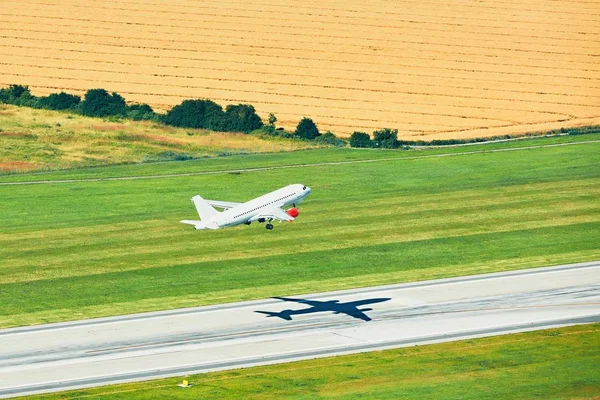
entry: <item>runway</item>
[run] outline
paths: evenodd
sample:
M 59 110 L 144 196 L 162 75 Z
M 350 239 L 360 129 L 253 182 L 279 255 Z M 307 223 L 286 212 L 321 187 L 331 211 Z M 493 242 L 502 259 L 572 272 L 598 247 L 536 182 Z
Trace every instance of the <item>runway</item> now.
M 586 263 L 359 289 L 167 311 L 0 330 L 0 397 L 6 397 L 173 376 L 351 353 L 432 343 L 600 321 L 600 261 Z

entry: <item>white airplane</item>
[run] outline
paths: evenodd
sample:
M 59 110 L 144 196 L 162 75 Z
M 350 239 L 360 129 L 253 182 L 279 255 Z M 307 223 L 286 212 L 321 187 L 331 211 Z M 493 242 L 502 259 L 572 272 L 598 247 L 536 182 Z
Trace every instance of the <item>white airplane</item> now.
M 256 221 L 260 223 L 267 222 L 266 228 L 271 231 L 274 225 L 270 222 L 275 220 L 292 222 L 299 214 L 296 204 L 301 202 L 311 192 L 310 188 L 301 184 L 292 184 L 244 203 L 238 203 L 222 201 L 206 200 L 198 195 L 193 197 L 192 200 L 201 219 L 200 221 L 194 220 L 181 220 L 185 224 L 193 225 L 196 230 L 209 229 L 213 230 L 225 227 L 243 224 L 249 225 Z M 282 208 L 292 204 L 292 208 L 286 210 Z M 214 207 L 221 208 L 222 212 L 217 211 Z

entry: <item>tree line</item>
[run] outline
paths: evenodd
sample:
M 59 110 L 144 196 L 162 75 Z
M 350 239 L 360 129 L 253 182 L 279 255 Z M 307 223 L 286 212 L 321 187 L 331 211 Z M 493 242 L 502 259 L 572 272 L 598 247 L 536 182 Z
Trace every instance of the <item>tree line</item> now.
M 248 133 L 258 130 L 265 134 L 290 138 L 299 138 L 337 146 L 347 146 L 347 141 L 339 138 L 329 131 L 322 134 L 312 119 L 305 117 L 300 120 L 294 132 L 287 132 L 275 128 L 276 116 L 270 113 L 266 126 L 251 105 L 246 104 L 228 105 L 223 110 L 222 106 L 209 99 L 195 99 L 185 100 L 173 107 L 165 114 L 155 112 L 149 104 L 127 104 L 124 98 L 116 92 L 109 93 L 106 89 L 91 89 L 86 92 L 83 99 L 79 96 L 63 92 L 51 94 L 47 96 L 34 96 L 26 85 L 11 85 L 0 90 L 0 102 L 42 109 L 67 111 L 91 117 L 109 117 L 122 118 L 139 121 L 146 120 L 158 122 L 171 126 L 204 129 L 223 132 L 239 132 Z M 354 147 L 397 147 L 397 130 L 374 131 L 375 136 L 372 142 L 368 134 L 356 132 L 350 140 L 350 145 Z
M 83 97 L 62 92 L 45 96 L 33 96 L 27 86 L 11 85 L 9 87 L 0 89 L 0 102 L 10 104 L 50 110 L 64 110 L 90 117 L 111 117 L 135 120 L 148 120 L 162 123 L 171 126 L 204 129 L 223 132 L 240 132 L 247 133 L 255 131 L 269 135 L 309 140 L 336 146 L 346 146 L 349 141 L 350 147 L 363 148 L 383 148 L 394 149 L 416 146 L 460 144 L 510 138 L 515 136 L 507 136 L 489 138 L 455 139 L 426 141 L 406 141 L 398 139 L 398 130 L 386 128 L 374 131 L 372 135 L 362 132 L 354 132 L 348 142 L 337 137 L 331 132 L 321 133 L 312 119 L 305 117 L 299 122 L 294 132 L 287 132 L 275 128 L 276 116 L 271 113 L 268 119 L 268 124 L 264 124 L 252 105 L 244 104 L 230 104 L 224 108 L 210 99 L 201 99 L 185 100 L 173 107 L 165 114 L 157 113 L 147 104 L 127 104 L 124 98 L 116 92 L 110 93 L 104 89 L 89 89 Z M 570 130 L 568 134 L 581 134 L 580 130 Z
M 565 135 L 573 136 L 578 135 L 591 134 L 600 132 L 600 126 L 596 125 L 588 126 L 568 128 L 563 128 L 542 132 L 532 132 L 523 134 L 503 135 L 487 137 L 481 137 L 461 139 L 435 139 L 430 141 L 416 140 L 418 141 L 398 140 L 398 130 L 386 128 L 374 131 L 372 136 L 364 132 L 354 132 L 349 139 L 349 143 L 351 147 L 362 148 L 388 148 L 386 149 L 408 148 L 418 146 L 442 146 L 462 144 L 478 143 L 503 140 L 530 137 Z
M 167 125 L 182 127 L 208 129 L 216 131 L 250 132 L 263 126 L 261 119 L 256 113 L 253 106 L 244 104 L 228 105 L 225 110 L 218 104 L 210 100 L 186 100 L 174 107 L 165 114 L 156 113 L 149 104 L 134 104 L 128 105 L 123 97 L 115 92 L 110 93 L 104 89 L 91 89 L 86 92 L 83 99 L 79 96 L 61 92 L 39 97 L 32 95 L 28 87 L 20 85 L 12 85 L 7 88 L 0 90 L 0 102 L 43 109 L 56 110 L 65 110 L 91 117 L 114 117 L 135 120 L 150 120 L 163 123 Z
M 90 117 L 108 117 L 121 118 L 139 121 L 146 120 L 158 122 L 171 126 L 202 129 L 224 132 L 239 132 L 248 133 L 258 130 L 262 133 L 274 136 L 293 137 L 339 146 L 345 146 L 347 141 L 337 138 L 332 132 L 321 133 L 312 119 L 306 117 L 301 120 L 292 134 L 275 128 L 276 117 L 271 112 L 266 126 L 251 105 L 246 104 L 228 105 L 224 108 L 210 99 L 199 99 L 185 100 L 172 108 L 165 114 L 155 112 L 149 104 L 132 104 L 128 105 L 122 96 L 115 92 L 110 93 L 104 89 L 91 89 L 86 92 L 83 99 L 79 96 L 63 92 L 51 94 L 47 96 L 34 96 L 27 86 L 13 84 L 6 88 L 0 89 L 0 102 L 4 103 L 41 109 L 68 111 Z

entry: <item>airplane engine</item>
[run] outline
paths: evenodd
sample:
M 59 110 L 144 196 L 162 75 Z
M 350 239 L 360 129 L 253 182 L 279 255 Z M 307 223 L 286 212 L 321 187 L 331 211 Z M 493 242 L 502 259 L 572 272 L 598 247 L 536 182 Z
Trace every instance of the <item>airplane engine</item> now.
M 296 208 L 291 208 L 286 211 L 287 214 L 292 217 L 295 218 L 299 215 L 299 210 Z

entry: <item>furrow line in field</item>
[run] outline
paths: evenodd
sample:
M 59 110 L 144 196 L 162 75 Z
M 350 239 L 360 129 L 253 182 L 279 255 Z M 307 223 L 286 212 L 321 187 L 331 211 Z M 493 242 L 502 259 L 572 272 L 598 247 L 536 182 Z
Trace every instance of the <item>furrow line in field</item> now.
M 274 11 L 280 14 L 315 16 L 323 16 L 328 17 L 332 15 L 358 19 L 366 15 L 397 16 L 405 16 L 407 11 L 396 4 L 393 10 L 399 9 L 404 12 L 396 12 L 389 10 L 381 11 L 371 8 L 355 9 L 323 7 L 321 3 L 314 3 L 309 7 L 304 5 L 305 3 L 292 6 L 279 3 L 253 3 L 244 2 L 244 8 L 234 7 L 222 7 L 227 1 L 202 1 L 208 5 L 188 4 L 180 4 L 176 6 L 181 9 L 212 10 L 216 8 L 210 4 L 219 5 L 218 10 L 247 12 L 270 13 Z M 506 6 L 500 7 L 496 5 L 505 3 L 494 3 L 494 6 L 480 4 L 474 5 L 460 3 L 419 1 L 419 3 L 410 3 L 410 10 L 430 11 L 432 7 L 419 7 L 428 4 L 432 5 L 437 10 L 443 7 L 454 9 L 468 8 L 480 11 L 484 11 L 486 16 L 518 17 L 524 14 L 496 12 L 490 12 L 486 10 L 494 10 L 507 11 Z M 599 16 L 591 11 L 599 11 L 595 8 L 591 8 L 586 12 L 579 12 L 568 9 L 519 8 L 519 12 L 526 12 L 547 13 L 551 17 L 561 20 L 572 20 L 568 17 L 563 18 L 562 15 L 590 16 L 590 15 Z M 120 1 L 118 9 L 128 11 L 149 10 L 157 12 L 165 12 L 165 3 Z M 46 2 L 29 2 L 19 1 L 19 4 L 58 6 L 63 4 Z M 68 7 L 84 7 L 92 3 L 106 4 L 99 0 L 91 0 L 82 5 L 72 4 Z M 229 2 L 235 6 L 239 6 L 240 2 Z M 352 15 L 339 15 L 340 12 L 349 13 Z M 318 14 L 314 11 L 324 11 L 325 13 Z M 95 8 L 109 8 L 96 5 Z M 282 12 L 282 8 L 292 10 Z M 201 15 L 206 13 L 193 13 Z M 516 5 L 522 3 L 510 3 Z M 169 11 L 174 7 L 168 7 Z M 461 11 L 455 11 L 460 15 Z M 561 14 L 556 15 L 557 11 Z M 131 7 L 122 7 L 127 5 Z M 254 8 L 247 6 L 256 6 Z
M 581 42 L 594 42 L 593 40 L 580 38 L 564 37 L 556 37 L 536 35 L 527 35 L 506 33 L 475 31 L 462 31 L 457 34 L 443 29 L 428 28 L 420 26 L 412 26 L 409 28 L 403 26 L 394 31 L 413 33 L 416 31 L 435 32 L 439 32 L 442 37 L 448 38 L 455 34 L 458 39 L 463 38 L 465 34 L 472 38 L 478 35 L 483 36 L 500 36 L 522 40 L 523 38 L 548 39 L 555 41 L 573 42 L 577 45 L 581 45 Z M 229 28 L 225 27 L 214 28 L 221 31 L 237 32 L 243 34 L 247 32 L 262 34 L 268 32 L 288 36 L 319 37 L 323 38 L 342 39 L 346 39 L 383 42 L 397 42 L 397 39 L 389 39 L 377 37 L 365 37 L 365 35 L 347 36 L 349 35 L 332 35 L 331 32 L 322 32 L 317 35 L 311 32 L 307 33 L 301 30 L 288 31 L 285 29 L 295 29 L 288 26 L 280 27 L 278 32 L 264 31 L 269 27 L 260 26 L 264 29 L 256 30 L 252 30 L 241 25 Z M 160 34 L 173 33 L 173 28 L 177 28 L 177 33 L 182 33 L 182 29 L 188 29 L 192 32 L 205 31 L 213 32 L 213 28 L 208 28 L 201 26 L 190 26 L 155 24 L 137 24 L 140 25 L 147 25 L 151 28 L 158 28 L 162 27 L 166 30 L 160 31 L 149 29 L 144 30 L 144 32 Z M 90 26 L 89 21 L 84 21 L 81 25 L 69 24 L 56 24 L 56 20 L 50 17 L 36 15 L 29 18 L 37 19 L 47 19 L 54 23 L 48 23 L 32 22 L 26 21 L 21 18 L 17 20 L 12 19 L 8 21 L 4 20 L 3 22 L 9 22 L 32 25 L 48 25 L 89 30 Z M 122 24 L 114 20 L 108 21 L 93 21 L 96 22 L 101 22 L 102 26 L 94 26 L 93 29 L 104 30 L 114 32 L 114 27 L 106 26 L 111 24 L 122 26 Z M 521 44 L 539 44 L 539 41 L 517 43 Z M 355 29 L 346 33 L 357 33 Z M 438 36 L 426 36 L 424 37 L 436 37 Z M 367 33 L 378 33 L 375 31 Z M 190 33 L 186 31 L 186 36 Z
M 301 50 L 305 53 L 322 54 L 339 54 L 345 56 L 368 56 L 373 58 L 396 59 L 417 58 L 432 61 L 431 57 L 421 58 L 413 56 L 374 53 L 370 51 L 359 53 L 344 51 L 335 51 L 316 48 L 299 49 L 298 47 L 287 47 L 268 45 L 251 44 L 211 41 L 200 41 L 195 44 L 225 47 L 274 51 L 286 51 L 293 52 Z M 161 40 L 168 43 L 177 43 L 178 47 L 167 47 L 155 45 L 145 45 L 93 42 L 82 40 L 62 39 L 54 38 L 49 40 L 47 36 L 41 37 L 33 37 L 23 36 L 26 32 L 14 30 L 18 34 L 11 35 L 5 34 L 11 29 L 4 29 L 1 37 L 7 39 L 45 41 L 63 43 L 126 48 L 145 49 L 165 51 L 187 51 L 191 52 L 206 51 L 206 49 L 200 49 L 193 47 L 180 47 L 183 42 L 175 40 Z M 555 56 L 564 56 L 599 57 L 599 54 L 575 53 L 534 49 L 522 49 L 506 47 L 498 47 L 491 49 L 505 53 L 523 55 L 528 55 L 522 58 L 537 61 L 548 61 L 547 58 L 539 58 L 531 57 L 529 53 L 537 53 Z M 464 48 L 477 48 L 490 51 L 490 47 L 482 46 L 470 46 L 463 44 L 440 44 L 417 41 L 406 41 L 406 43 L 414 45 L 425 45 L 437 47 Z M 496 56 L 477 53 L 463 53 L 459 55 L 490 57 Z M 451 51 L 432 50 L 433 53 L 447 54 Z M 428 53 L 427 49 L 420 49 L 415 52 Z M 455 60 L 462 62 L 478 63 L 477 61 Z M 553 68 L 548 66 L 537 66 L 537 68 Z M 121 41 L 121 37 L 110 37 Z M 85 34 L 71 34 L 74 35 L 85 36 Z M 312 57 L 309 59 L 318 60 L 320 59 Z M 499 63 L 490 63 L 495 66 Z M 404 50 L 402 47 L 396 50 Z M 589 70 L 595 72 L 599 70 Z M 219 48 L 218 52 L 222 52 Z
M 0 62 L 0 65 L 24 67 L 25 68 L 42 69 L 47 72 L 52 70 L 67 71 L 85 71 L 121 75 L 137 75 L 141 77 L 152 78 L 175 78 L 184 80 L 191 79 L 205 81 L 228 82 L 253 83 L 286 86 L 292 86 L 307 87 L 321 89 L 330 89 L 351 90 L 372 92 L 400 94 L 405 92 L 391 89 L 366 88 L 354 86 L 340 86 L 323 83 L 316 83 L 323 80 L 318 80 L 313 83 L 285 82 L 283 81 L 243 79 L 237 78 L 219 78 L 204 76 L 178 75 L 168 74 L 139 73 L 124 71 L 104 70 L 96 68 L 64 67 L 51 67 L 39 65 Z M 464 86 L 446 85 L 443 87 L 448 88 L 466 90 L 482 90 L 488 92 L 501 92 L 540 95 L 551 95 L 565 97 L 587 97 L 595 99 L 600 98 L 596 94 L 570 93 L 562 93 L 547 91 L 547 89 L 542 92 L 539 90 L 533 91 L 527 90 L 479 87 L 475 86 Z M 439 84 L 431 84 L 411 82 L 394 81 L 383 82 L 389 85 L 409 85 L 413 88 L 424 86 L 439 88 Z M 170 80 L 169 85 L 177 87 L 191 87 L 188 85 L 179 85 Z M 374 83 L 377 81 L 364 80 L 365 83 Z M 142 82 L 131 82 L 135 84 L 146 84 Z M 69 77 L 63 77 L 62 78 L 69 79 Z M 147 84 L 154 84 L 150 82 Z
M 498 71 L 481 69 L 455 68 L 442 66 L 420 65 L 415 65 L 396 63 L 393 64 L 385 62 L 385 67 L 402 67 L 441 70 L 481 73 L 492 73 L 506 75 L 531 76 L 541 76 L 546 77 L 591 80 L 595 81 L 600 78 L 596 76 L 591 77 L 548 74 L 519 72 L 511 71 Z M 270 55 L 245 53 L 244 55 L 249 56 L 266 57 L 272 59 L 280 59 L 303 60 L 314 62 L 341 62 L 334 59 L 328 59 L 312 57 L 296 57 L 272 54 Z M 172 49 L 156 47 L 130 46 L 111 44 L 113 45 L 101 45 L 107 47 L 129 48 L 145 50 L 172 51 Z M 382 62 L 359 60 L 344 60 L 343 62 L 348 64 L 375 65 L 381 66 Z M 96 50 L 91 51 L 70 49 L 70 51 L 86 53 L 87 54 L 107 54 L 113 56 L 116 54 L 133 56 L 127 53 L 103 52 Z M 239 56 L 239 52 L 218 50 L 218 54 L 230 54 Z M 29 49 L 36 48 L 32 46 L 12 45 L 5 45 L 2 47 L 15 47 Z M 171 58 L 180 58 L 186 60 L 193 60 L 194 56 L 167 56 Z M 32 41 L 56 43 L 57 41 L 48 39 L 42 39 L 36 38 Z M 80 42 L 58 41 L 67 44 L 71 45 L 75 43 L 79 44 L 90 45 L 88 43 Z M 11 39 L 20 39 L 9 36 L 0 35 L 0 38 Z M 161 55 L 151 55 L 145 54 L 146 57 L 161 58 Z M 468 63 L 468 61 L 455 60 L 458 63 Z M 197 51 L 188 50 L 189 53 L 197 53 Z M 48 50 L 47 46 L 42 48 Z M 262 50 L 269 50 L 267 47 Z M 202 58 L 195 58 L 201 61 Z M 477 64 L 475 61 L 470 63 Z M 57 50 L 66 50 L 60 48 Z M 597 72 L 595 71 L 586 71 L 589 72 Z M 179 52 L 185 52 L 180 50 Z M 569 72 L 569 70 L 564 71 Z
M 553 13 L 553 17 L 561 21 L 557 23 L 551 17 L 549 21 L 534 21 L 518 18 L 523 16 L 519 14 L 508 15 L 513 19 L 504 18 L 500 19 L 477 17 L 472 19 L 464 14 L 453 16 L 448 14 L 442 15 L 434 15 L 436 19 L 455 21 L 470 21 L 492 23 L 514 23 L 518 24 L 527 23 L 533 25 L 550 26 L 579 27 L 577 21 L 596 23 L 600 22 L 596 19 L 578 19 L 573 25 L 566 22 L 572 22 L 573 18 L 560 18 Z M 174 11 L 170 8 L 162 10 L 154 10 L 146 8 L 124 8 L 114 4 L 110 6 L 78 5 L 72 4 L 67 7 L 74 9 L 85 9 L 84 15 L 91 9 L 102 10 L 108 10 L 117 18 L 121 16 L 125 17 L 140 16 L 140 12 L 146 13 L 141 17 L 156 19 L 155 14 L 161 15 L 160 19 L 188 21 L 192 19 L 181 19 L 181 11 Z M 303 15 L 311 19 L 316 17 L 315 23 L 323 23 L 338 25 L 345 25 L 350 24 L 362 26 L 374 26 L 361 21 L 369 20 L 381 22 L 381 17 L 369 17 L 368 14 L 359 16 L 345 16 L 326 14 L 297 12 L 288 14 L 296 16 Z M 255 20 L 264 19 L 264 15 L 272 16 L 272 12 L 265 10 L 247 10 L 229 8 L 230 11 L 234 10 L 245 11 L 243 15 L 237 15 L 213 13 L 214 7 L 204 7 L 210 12 L 188 12 L 184 13 L 191 16 L 195 15 L 222 18 L 230 20 L 235 18 Z M 405 9 L 403 13 L 396 14 L 400 17 L 393 21 L 402 21 L 406 18 L 433 18 L 431 13 L 420 14 L 412 12 L 412 9 Z M 30 3 L 32 10 L 39 11 L 46 13 L 48 8 L 57 8 L 58 4 Z M 278 21 L 285 23 L 306 23 L 306 18 L 291 18 L 278 16 Z M 171 15 L 172 13 L 179 18 L 165 18 L 164 15 Z M 484 15 L 494 17 L 495 13 L 487 13 Z M 122 16 L 114 11 L 124 11 Z M 497 16 L 506 16 L 501 13 Z M 62 5 L 61 11 L 66 6 Z M 259 15 L 251 15 L 252 12 Z M 351 22 L 359 20 L 359 23 Z M 396 25 L 386 25 L 395 27 Z
M 418 6 L 424 4 L 431 4 L 437 12 L 439 4 L 459 7 L 480 8 L 494 8 L 506 10 L 507 6 L 529 6 L 533 3 L 498 1 L 479 1 L 474 5 L 466 4 L 463 2 L 451 2 L 445 1 L 441 3 L 434 1 L 423 1 L 416 4 L 414 2 L 405 0 L 406 1 L 396 1 L 389 7 L 404 9 L 400 4 L 404 4 L 412 6 Z M 591 4 L 595 6 L 599 3 L 595 1 L 576 1 L 548 0 L 550 1 L 541 3 L 546 6 L 548 2 L 553 2 L 558 3 L 563 7 L 548 9 L 544 9 L 549 12 L 554 12 L 565 9 L 564 4 L 571 3 L 575 4 L 571 8 L 575 6 L 581 7 L 581 4 Z M 364 2 L 357 2 L 347 1 L 343 4 L 347 6 L 360 7 L 348 11 L 358 13 L 371 13 L 372 7 L 366 6 Z M 266 6 L 283 7 L 294 8 L 285 2 L 263 2 L 257 3 L 251 1 L 243 4 L 258 6 L 257 7 Z M 301 6 L 304 6 L 307 10 L 318 9 L 322 9 L 323 5 L 328 3 L 323 1 L 303 1 Z M 205 0 L 203 4 L 218 4 L 231 3 L 235 5 L 239 5 L 238 1 L 232 0 L 217 1 Z M 335 11 L 340 10 L 340 7 L 329 7 L 324 10 Z M 581 9 L 592 11 L 599 11 L 596 7 L 583 8 Z M 145 4 L 139 2 L 125 1 L 124 4 Z M 523 10 L 537 11 L 541 9 L 538 8 L 518 9 Z M 331 5 L 337 6 L 340 4 L 332 0 Z M 498 7 L 490 7 L 483 4 L 492 4 Z M 150 4 L 159 5 L 162 3 L 151 3 Z
M 188 85 L 177 85 L 170 83 L 150 83 L 126 81 L 111 80 L 110 83 L 119 84 L 138 85 L 146 87 L 174 87 L 203 90 L 216 90 L 226 92 L 235 92 L 285 96 L 290 97 L 317 99 L 324 99 L 338 101 L 348 100 L 343 97 L 330 97 L 305 94 L 293 94 L 286 92 L 254 90 L 235 88 Z M 372 94 L 381 93 L 388 93 L 396 95 L 407 95 L 449 98 L 509 101 L 553 105 L 583 106 L 586 107 L 591 105 L 585 103 L 551 101 L 534 99 L 528 100 L 508 98 L 498 98 L 483 96 L 471 96 L 440 93 L 433 93 L 413 91 L 392 91 L 359 89 L 354 88 L 346 90 Z M 13 73 L 5 73 L 4 76 L 13 76 L 23 78 L 44 78 L 70 81 L 74 79 L 66 78 L 49 75 L 37 75 Z M 100 83 L 97 78 L 77 78 L 77 81 Z M 148 92 L 137 92 L 137 94 L 157 94 Z M 168 96 L 168 94 L 160 94 L 163 96 Z M 121 93 L 126 93 L 122 90 Z
M 75 62 L 89 62 L 95 64 L 109 64 L 126 66 L 129 72 L 138 75 L 144 75 L 131 70 L 130 66 L 141 67 L 160 68 L 177 70 L 182 69 L 205 71 L 216 71 L 276 76 L 289 76 L 315 78 L 335 79 L 347 81 L 347 73 L 382 75 L 394 77 L 406 77 L 443 78 L 439 75 L 420 74 L 409 72 L 398 72 L 352 69 L 353 70 L 323 66 L 319 66 L 318 70 L 336 71 L 344 74 L 340 76 L 317 74 L 305 74 L 294 72 L 281 73 L 276 71 L 261 71 L 245 69 L 211 67 L 203 67 L 196 64 L 189 66 L 183 66 L 176 62 L 172 64 L 158 64 L 109 60 L 105 59 L 94 60 L 87 58 L 63 57 L 55 57 L 28 53 L 17 55 L 21 58 L 30 58 L 44 60 L 54 60 L 64 62 L 70 61 Z M 451 76 L 442 76 L 445 81 L 451 80 L 517 84 L 521 86 L 530 82 L 507 80 Z M 275 67 L 280 68 L 305 70 L 314 71 L 314 67 L 305 65 L 260 63 L 259 67 Z M 256 63 L 236 60 L 226 61 L 215 58 L 205 58 L 195 60 L 214 63 L 235 64 L 246 66 L 257 66 Z M 355 81 L 364 82 L 389 83 L 413 83 L 414 81 L 385 80 L 377 79 L 356 78 Z M 552 87 L 600 89 L 600 86 L 584 85 L 570 85 L 552 82 Z M 0 52 L 0 56 L 14 56 L 14 52 Z M 176 75 L 164 74 L 154 76 L 182 76 Z M 73 52 L 70 48 L 60 51 Z M 22 48 L 22 46 L 13 46 L 12 48 Z M 2 63 L 8 65 L 17 65 L 12 63 Z M 118 71 L 110 70 L 110 72 L 120 73 Z M 35 47 L 40 50 L 44 48 Z
M 514 64 L 515 63 L 498 62 L 499 56 L 494 54 L 483 54 L 479 52 L 449 51 L 421 48 L 417 50 L 411 49 L 411 45 L 424 45 L 437 47 L 442 46 L 456 46 L 452 44 L 443 44 L 432 42 L 401 40 L 396 40 L 392 43 L 406 43 L 409 47 L 396 47 L 390 46 L 378 47 L 378 51 L 403 51 L 402 57 L 387 54 L 386 57 L 432 61 L 432 57 L 420 57 L 406 54 L 407 51 L 429 54 L 451 54 L 453 58 L 435 58 L 435 60 L 448 61 L 457 61 L 456 56 L 482 57 L 496 60 L 495 62 L 470 59 L 462 62 L 475 62 L 479 64 L 510 66 L 522 66 L 522 63 Z M 161 38 L 149 39 L 148 37 L 120 36 L 114 34 L 106 35 L 92 33 L 72 32 L 60 32 L 49 30 L 29 29 L 24 32 L 22 29 L 4 27 L 3 32 L 7 33 L 11 31 L 17 34 L 30 33 L 40 33 L 46 36 L 53 35 L 57 41 L 56 33 L 65 34 L 70 38 L 74 36 L 80 36 L 92 38 L 111 39 L 119 41 L 130 40 L 136 42 L 146 41 L 152 43 L 170 43 L 181 44 L 181 38 L 177 36 L 173 39 L 165 39 L 164 33 L 156 32 L 147 33 L 164 35 Z M 298 47 L 281 47 L 273 46 L 272 43 L 289 43 L 290 40 L 276 38 L 272 39 L 253 38 L 252 42 L 254 47 L 262 47 L 280 50 L 290 50 L 294 49 L 307 51 Z M 198 35 L 186 35 L 185 45 L 211 45 L 236 46 L 240 44 L 232 42 L 218 42 L 191 40 L 190 37 L 206 37 Z M 319 50 L 317 52 L 350 55 L 373 55 L 369 46 L 359 44 L 353 39 L 352 44 L 353 48 L 370 50 L 365 53 L 356 53 L 325 50 Z M 245 41 L 249 38 L 242 36 L 213 35 L 222 30 L 214 28 L 211 32 L 211 38 L 233 39 Z M 294 40 L 294 44 L 300 43 L 312 46 L 319 45 L 336 47 L 330 42 L 306 41 Z M 547 58 L 539 58 L 526 56 L 512 59 L 521 61 L 548 62 Z M 487 46 L 473 46 L 463 43 L 462 48 L 474 48 L 506 51 L 506 49 Z M 592 61 L 570 60 L 568 65 L 579 64 L 590 64 L 597 67 L 597 62 Z M 547 69 L 557 69 L 561 70 L 566 68 L 537 64 L 533 67 Z M 168 47 L 172 50 L 193 51 L 195 48 Z M 599 46 L 589 47 L 578 45 L 578 49 L 600 50 Z M 600 69 L 589 69 L 582 68 L 578 70 L 600 72 Z M 69 38 L 69 42 L 78 43 L 91 43 L 86 41 L 76 41 Z M 510 51 L 521 51 L 526 52 L 530 50 L 514 48 Z M 266 42 L 272 45 L 259 46 L 258 42 Z M 112 45 L 113 43 L 104 43 L 100 41 L 97 45 Z M 27 37 L 26 39 L 39 39 L 35 37 Z M 13 36 L 14 38 L 23 39 L 23 37 Z M 567 45 L 562 47 L 573 48 Z M 348 40 L 353 38 L 343 38 Z
M 483 8 L 493 8 L 502 10 L 506 10 L 507 6 L 529 6 L 533 3 L 498 1 L 489 2 L 485 1 L 478 1 L 477 5 L 473 5 L 446 1 L 442 3 L 431 1 L 421 1 L 417 4 L 411 1 L 398 1 L 393 4 L 397 8 L 401 8 L 397 5 L 404 3 L 413 6 L 417 6 L 423 4 L 430 4 L 437 9 L 440 4 L 458 7 L 474 8 L 478 9 Z M 260 8 L 268 7 L 287 8 L 296 9 L 296 7 L 304 7 L 308 10 L 340 11 L 340 7 L 322 7 L 327 2 L 319 1 L 315 2 L 305 1 L 300 5 L 291 6 L 285 2 L 258 2 L 244 2 L 244 5 L 253 6 Z M 570 3 L 581 7 L 581 4 L 591 4 L 595 6 L 599 3 L 595 1 L 572 1 L 554 0 L 555 3 L 559 3 L 562 7 L 549 9 L 531 8 L 521 8 L 518 10 L 527 11 L 540 11 L 549 12 L 564 11 L 564 5 Z M 371 7 L 365 6 L 365 2 L 355 2 L 347 1 L 343 4 L 361 8 L 341 11 L 357 13 L 378 13 Z M 123 1 L 119 4 L 128 4 L 144 6 L 149 5 L 154 5 L 163 6 L 165 3 L 130 1 Z M 217 1 L 205 0 L 202 4 L 213 4 L 220 5 L 228 3 L 239 5 L 239 2 L 234 0 L 228 1 Z M 183 3 L 179 2 L 178 7 L 188 8 L 189 7 L 197 7 L 197 3 Z M 581 8 L 590 11 L 598 11 L 597 7 Z M 579 13 L 571 11 L 569 13 L 576 15 L 589 15 L 589 13 Z M 334 6 L 340 3 L 332 2 Z M 497 7 L 490 6 L 485 4 L 492 4 Z M 96 2 L 102 0 L 90 0 Z M 542 4 L 547 5 L 548 1 Z
M 361 27 L 367 27 L 379 29 L 384 28 L 396 29 L 402 28 L 403 24 L 432 24 L 437 26 L 444 25 L 455 27 L 465 27 L 463 26 L 490 29 L 514 29 L 520 32 L 533 32 L 538 33 L 542 32 L 572 34 L 577 33 L 572 31 L 565 31 L 554 28 L 546 30 L 542 29 L 530 29 L 519 27 L 512 28 L 505 25 L 496 26 L 486 25 L 472 25 L 437 21 L 433 22 L 406 19 L 401 21 L 401 25 L 378 25 L 356 24 L 347 30 L 356 32 L 356 28 Z M 168 25 L 174 28 L 180 27 L 184 21 L 192 23 L 189 25 L 183 25 L 183 27 L 195 27 L 199 21 L 195 20 L 175 19 L 167 19 L 176 23 L 172 24 L 164 24 L 162 21 L 159 25 L 163 26 Z M 109 22 L 96 19 L 75 17 L 71 16 L 69 17 L 54 16 L 45 18 L 71 21 L 72 20 L 83 21 L 95 23 Z M 130 15 L 121 22 L 113 18 L 112 22 L 126 23 L 129 25 L 138 25 L 157 26 L 156 21 L 142 22 L 132 20 Z M 0 12 L 0 15 L 23 18 L 28 18 L 35 17 L 38 15 L 12 13 L 8 14 Z M 306 30 L 306 21 L 298 21 L 304 23 L 299 25 L 295 25 L 285 24 L 288 26 L 300 30 Z M 314 31 L 331 31 L 330 27 L 309 27 Z M 600 35 L 600 32 L 583 32 L 587 35 Z M 247 25 L 258 26 L 262 26 L 262 23 L 254 23 L 249 19 L 252 22 Z M 330 22 L 337 25 L 346 26 L 345 24 L 338 22 Z M 215 23 L 215 20 L 206 20 L 203 22 Z M 233 23 L 233 21 L 226 21 L 222 24 Z M 221 15 L 217 14 L 213 16 L 222 17 Z

